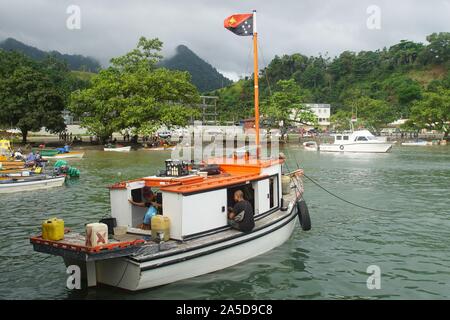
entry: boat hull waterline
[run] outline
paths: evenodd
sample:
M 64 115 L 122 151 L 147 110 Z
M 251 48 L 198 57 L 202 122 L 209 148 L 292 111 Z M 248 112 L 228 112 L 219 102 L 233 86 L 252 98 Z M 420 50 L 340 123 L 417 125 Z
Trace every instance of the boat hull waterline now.
M 65 175 L 60 177 L 52 177 L 45 179 L 39 180 L 27 181 L 25 178 L 24 181 L 19 181 L 8 183 L 4 183 L 0 184 L 0 193 L 9 193 L 27 191 L 50 188 L 55 187 L 59 187 L 63 185 L 65 181 Z
M 121 152 L 129 152 L 131 150 L 131 146 L 127 146 L 127 147 L 109 148 L 104 148 L 104 151 Z
M 392 144 L 380 143 L 356 143 L 352 144 L 351 142 L 346 144 L 339 145 L 335 144 L 321 144 L 319 148 L 320 152 L 342 152 L 363 153 L 386 153 L 390 151 L 392 147 Z
M 168 256 L 154 259 L 146 262 L 128 258 L 122 258 L 100 261 L 96 261 L 97 282 L 108 285 L 132 291 L 142 290 L 167 284 L 199 276 L 224 269 L 238 264 L 267 252 L 281 245 L 289 239 L 297 224 L 298 217 L 295 202 L 292 202 L 289 207 L 289 213 L 271 225 L 254 231 L 248 234 L 242 233 L 241 236 L 224 241 L 217 244 L 203 246 L 198 248 Z M 71 265 L 73 261 L 65 260 L 66 265 Z
M 83 158 L 84 154 L 84 152 L 70 152 L 68 153 L 58 154 L 54 156 L 42 156 L 42 158 L 46 160 L 57 159 L 63 159 L 70 158 L 79 159 Z

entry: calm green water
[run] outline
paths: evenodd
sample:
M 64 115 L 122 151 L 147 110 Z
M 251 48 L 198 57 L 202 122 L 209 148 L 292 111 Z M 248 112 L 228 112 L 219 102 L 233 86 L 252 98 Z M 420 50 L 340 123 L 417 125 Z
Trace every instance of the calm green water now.
M 65 268 L 61 258 L 51 257 L 42 262 L 46 255 L 33 252 L 27 236 L 38 232 L 41 221 L 47 217 L 56 216 L 63 218 L 69 227 L 81 232 L 86 221 L 94 222 L 109 213 L 109 195 L 105 186 L 113 182 L 155 173 L 171 153 L 138 151 L 127 154 L 88 151 L 84 159 L 69 162 L 81 170 L 83 176 L 77 181 L 72 181 L 65 187 L 45 191 L 0 195 L 0 299 L 65 299 L 69 298 L 102 299 L 267 299 L 342 299 L 346 298 L 397 299 L 408 298 L 417 299 L 450 298 L 450 147 L 394 147 L 392 153 L 359 155 L 329 154 L 304 151 L 299 146 L 291 146 L 284 152 L 291 157 L 289 164 L 293 170 L 295 166 L 294 156 L 309 175 L 334 192 L 349 200 L 371 207 L 382 209 L 398 209 L 399 213 L 385 213 L 368 211 L 350 206 L 328 195 L 306 180 L 306 197 L 314 228 L 307 233 L 296 230 L 291 239 L 282 246 L 268 253 L 231 268 L 218 272 L 154 289 L 133 293 L 107 287 L 103 287 L 80 291 L 71 291 L 65 288 L 66 279 Z M 367 276 L 366 270 L 369 265 L 379 265 L 382 274 L 380 290 L 368 290 L 366 284 Z

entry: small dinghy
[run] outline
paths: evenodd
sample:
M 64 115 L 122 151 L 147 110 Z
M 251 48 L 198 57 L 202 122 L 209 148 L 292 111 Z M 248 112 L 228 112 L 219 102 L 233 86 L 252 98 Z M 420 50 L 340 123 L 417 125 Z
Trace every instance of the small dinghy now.
M 313 151 L 317 151 L 318 150 L 318 146 L 316 142 L 314 141 L 306 141 L 308 142 L 304 142 L 303 145 L 305 150 Z
M 130 152 L 131 148 L 131 146 L 117 147 L 109 147 L 109 146 L 104 148 L 104 151 L 121 152 Z

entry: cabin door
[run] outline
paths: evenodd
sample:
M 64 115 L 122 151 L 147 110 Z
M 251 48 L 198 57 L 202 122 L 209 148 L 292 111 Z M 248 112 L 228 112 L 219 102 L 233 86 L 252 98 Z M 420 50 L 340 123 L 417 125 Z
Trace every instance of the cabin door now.
M 258 206 L 255 213 L 256 215 L 265 213 L 266 212 L 270 210 L 270 184 L 269 179 L 265 179 L 257 182 L 257 201 L 255 201 L 258 205 Z

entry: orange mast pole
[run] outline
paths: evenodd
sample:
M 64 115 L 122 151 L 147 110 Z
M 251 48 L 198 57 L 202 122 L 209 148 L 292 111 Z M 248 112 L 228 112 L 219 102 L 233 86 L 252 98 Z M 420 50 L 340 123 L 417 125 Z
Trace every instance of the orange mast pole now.
M 256 27 L 256 9 L 253 12 L 253 36 L 254 58 L 254 94 L 255 116 L 255 126 L 257 153 L 257 160 L 260 156 L 260 142 L 259 121 L 259 88 L 258 84 L 259 82 L 258 75 L 259 77 L 258 62 L 258 48 L 257 41 L 258 35 Z

